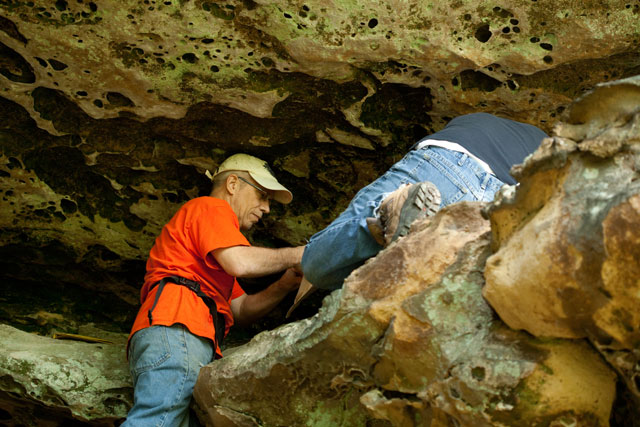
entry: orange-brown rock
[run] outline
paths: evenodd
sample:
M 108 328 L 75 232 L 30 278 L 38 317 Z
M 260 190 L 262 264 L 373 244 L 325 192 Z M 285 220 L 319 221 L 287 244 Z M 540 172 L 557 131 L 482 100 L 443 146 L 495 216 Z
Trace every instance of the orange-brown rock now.
M 537 425 L 556 421 L 581 425 L 607 425 L 615 392 L 615 375 L 586 341 L 538 340 L 525 333 L 513 331 L 497 318 L 481 295 L 483 280 L 482 271 L 489 249 L 488 221 L 482 218 L 479 203 L 462 203 L 448 207 L 433 218 L 414 224 L 412 232 L 351 274 L 342 290 L 331 293 L 316 316 L 256 336 L 252 341 L 202 369 L 194 394 L 202 420 L 211 425 L 358 425 L 384 420 L 395 426 L 439 426 L 472 425 L 476 426 Z
M 640 129 L 640 79 L 636 78 L 601 86 L 577 102 L 569 115 L 569 122 L 557 125 L 555 136 L 544 141 L 541 148 L 516 171 L 521 184 L 514 193 L 506 195 L 489 210 L 492 225 L 494 253 L 487 261 L 484 295 L 505 322 L 514 329 L 524 329 L 539 337 L 589 338 L 621 373 L 636 396 L 640 396 L 638 362 L 640 351 L 640 262 Z

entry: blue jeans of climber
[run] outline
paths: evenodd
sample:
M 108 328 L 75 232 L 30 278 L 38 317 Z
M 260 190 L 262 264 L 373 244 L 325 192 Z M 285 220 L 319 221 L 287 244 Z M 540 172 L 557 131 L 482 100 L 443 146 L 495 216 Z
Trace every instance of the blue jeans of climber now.
M 134 398 L 134 405 L 122 427 L 161 427 L 184 427 L 201 425 L 194 414 L 190 414 L 189 406 L 191 402 L 193 391 L 200 369 L 214 360 L 214 352 L 212 342 L 192 334 L 180 324 L 169 327 L 163 326 L 151 326 L 135 333 L 129 344 L 129 364 L 136 391 Z M 162 345 L 150 345 L 153 343 L 162 343 Z M 164 390 L 158 394 L 158 389 Z
M 383 175 L 357 193 L 346 210 L 325 229 L 312 236 L 303 254 L 302 267 L 305 278 L 315 287 L 327 289 L 339 288 L 347 276 L 369 258 L 377 254 L 382 248 L 374 239 L 367 226 L 366 217 L 373 217 L 384 198 L 402 184 L 429 181 L 437 186 L 442 199 L 440 207 L 461 201 L 489 201 L 504 183 L 515 184 L 515 180 L 509 174 L 511 167 L 521 162 L 536 149 L 547 135 L 537 127 L 485 113 L 474 113 L 453 118 L 442 130 L 424 138 L 400 161 L 394 165 Z
M 358 192 L 344 212 L 326 228 L 313 236 L 305 249 L 302 261 L 302 268 L 306 279 L 317 287 L 327 289 L 336 289 L 340 287 L 347 276 L 367 259 L 377 254 L 382 248 L 374 239 L 367 228 L 366 217 L 372 217 L 384 198 L 403 184 L 430 181 L 438 187 L 442 197 L 442 206 L 461 201 L 488 201 L 493 199 L 494 194 L 504 183 L 493 175 L 485 171 L 479 163 L 467 154 L 435 146 L 429 146 L 422 149 L 410 151 L 406 156 L 379 178 Z

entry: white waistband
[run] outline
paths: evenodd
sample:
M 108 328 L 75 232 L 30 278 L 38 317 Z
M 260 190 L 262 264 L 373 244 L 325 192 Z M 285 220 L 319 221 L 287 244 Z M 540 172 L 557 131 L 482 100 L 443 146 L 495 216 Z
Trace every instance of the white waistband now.
M 451 141 L 441 140 L 427 139 L 422 141 L 416 146 L 416 150 L 421 149 L 428 146 L 435 146 L 459 152 L 466 154 L 478 162 L 485 171 L 494 175 L 494 173 L 488 164 L 471 153 L 466 149 L 460 145 Z

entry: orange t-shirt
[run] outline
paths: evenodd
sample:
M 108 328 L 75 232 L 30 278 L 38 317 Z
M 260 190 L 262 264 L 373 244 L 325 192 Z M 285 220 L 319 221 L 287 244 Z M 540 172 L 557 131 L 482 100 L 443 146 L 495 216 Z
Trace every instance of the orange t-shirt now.
M 215 300 L 218 312 L 225 317 L 225 336 L 234 321 L 230 305 L 230 301 L 244 294 L 235 277 L 226 273 L 211 254 L 212 250 L 235 246 L 250 246 L 249 242 L 240 231 L 237 217 L 227 202 L 220 199 L 206 196 L 193 199 L 183 205 L 163 228 L 150 252 L 146 267 L 145 281 L 141 291 L 141 307 L 135 320 L 129 339 L 139 330 L 150 326 L 148 312 L 154 302 L 158 288 L 148 289 L 154 284 L 166 276 L 180 276 L 199 283 L 203 292 Z M 152 313 L 153 325 L 170 326 L 177 323 L 183 324 L 195 335 L 215 340 L 215 330 L 212 317 L 204 301 L 187 287 L 167 282 Z M 215 352 L 221 357 L 219 346 Z

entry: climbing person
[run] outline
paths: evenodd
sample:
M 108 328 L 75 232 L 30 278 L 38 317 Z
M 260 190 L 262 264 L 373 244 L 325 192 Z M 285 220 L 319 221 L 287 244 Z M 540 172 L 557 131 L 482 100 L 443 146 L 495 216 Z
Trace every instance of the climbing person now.
M 307 245 L 302 258 L 303 279 L 294 303 L 288 314 L 308 295 L 317 288 L 332 290 L 341 287 L 344 280 L 351 272 L 392 242 L 407 233 L 412 222 L 419 217 L 430 216 L 446 205 L 461 201 L 490 201 L 500 186 L 517 183 L 509 174 L 509 169 L 535 150 L 547 135 L 537 127 L 485 113 L 474 113 L 454 118 L 440 131 L 425 137 L 416 143 L 405 157 L 395 164 L 383 175 L 359 191 L 345 210 L 326 228 L 312 236 Z
M 163 228 L 150 252 L 141 293 L 141 305 L 130 334 L 128 346 L 128 358 L 134 386 L 134 403 L 123 426 L 179 426 L 198 425 L 197 419 L 189 409 L 193 390 L 200 368 L 221 356 L 220 342 L 233 324 L 247 324 L 266 314 L 291 291 L 297 288 L 301 279 L 300 268 L 303 246 L 276 249 L 252 246 L 241 232 L 248 230 L 270 211 L 270 199 L 286 204 L 292 201 L 292 193 L 279 183 L 266 162 L 245 154 L 236 154 L 225 160 L 212 176 L 207 170 L 207 176 L 213 181 L 210 196 L 195 198 L 184 204 Z M 283 271 L 283 276 L 265 289 L 252 295 L 244 294 L 236 278 L 264 276 Z

